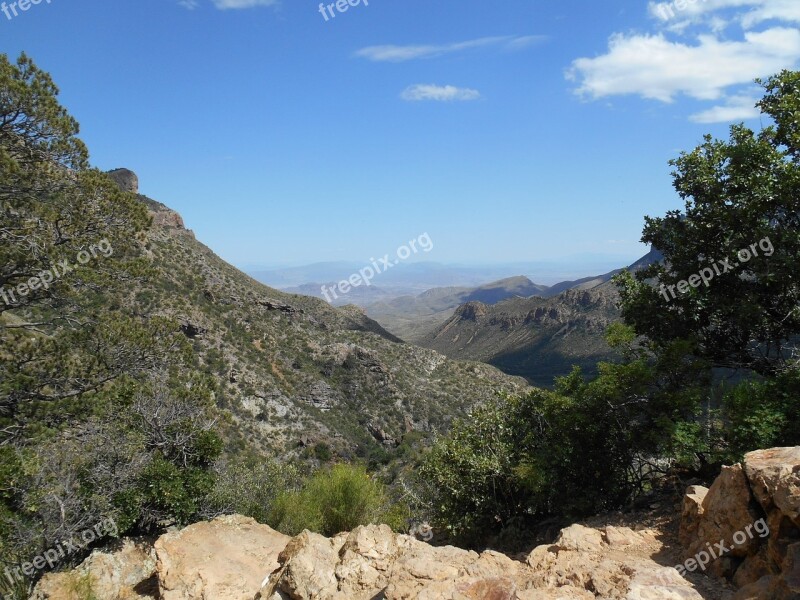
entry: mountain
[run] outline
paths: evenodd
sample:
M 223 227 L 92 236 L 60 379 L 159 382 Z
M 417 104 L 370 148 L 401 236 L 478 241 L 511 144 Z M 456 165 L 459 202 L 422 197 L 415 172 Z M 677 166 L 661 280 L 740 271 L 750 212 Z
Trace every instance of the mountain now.
M 617 269 L 599 276 L 588 277 L 572 281 L 565 281 L 554 285 L 545 290 L 542 296 L 547 297 L 553 297 L 569 289 L 592 289 L 609 281 L 624 269 Z M 663 259 L 663 255 L 657 249 L 652 249 L 649 253 L 628 267 L 628 270 L 635 271 L 645 267 L 652 263 Z
M 343 457 L 384 455 L 391 453 L 406 433 L 446 429 L 450 421 L 500 390 L 522 390 L 527 386 L 524 380 L 508 376 L 486 364 L 451 361 L 436 351 L 406 344 L 355 307 L 338 309 L 319 299 L 287 293 L 265 286 L 223 261 L 186 229 L 180 215 L 158 202 L 139 194 L 153 218 L 145 249 L 156 274 L 133 292 L 149 314 L 176 318 L 193 348 L 199 370 L 213 374 L 218 382 L 217 405 L 229 415 L 224 425 L 231 444 L 248 444 L 287 456 L 320 442 Z
M 415 296 L 434 288 L 448 288 L 453 287 L 470 289 L 484 285 L 488 282 L 514 278 L 521 275 L 530 276 L 540 283 L 552 285 L 585 273 L 612 267 L 620 264 L 607 257 L 574 256 L 560 261 L 547 261 L 512 263 L 483 266 L 468 266 L 419 261 L 389 261 L 390 267 L 384 269 L 373 278 L 369 286 L 363 285 L 355 287 L 347 294 L 336 298 L 326 298 L 337 306 L 353 303 L 361 306 L 389 300 L 406 295 Z M 341 262 L 327 262 L 302 266 L 273 269 L 251 268 L 247 271 L 253 278 L 265 284 L 290 293 L 297 293 L 326 299 L 320 289 L 324 285 L 330 288 L 358 273 L 369 263 Z
M 551 387 L 554 377 L 568 374 L 574 364 L 580 366 L 588 373 L 595 373 L 597 361 L 606 360 L 615 356 L 604 340 L 604 333 L 609 324 L 619 319 L 618 294 L 611 278 L 618 270 L 607 274 L 553 286 L 564 291 L 548 297 L 513 298 L 494 304 L 472 301 L 459 306 L 447 321 L 425 332 L 416 332 L 415 343 L 438 351 L 454 359 L 482 361 L 493 365 L 510 374 L 524 377 L 533 384 L 542 387 Z M 653 250 L 630 266 L 629 270 L 636 271 L 663 258 L 657 250 Z M 542 295 L 548 296 L 551 290 L 547 288 Z
M 401 291 L 394 296 L 404 294 L 417 294 L 435 287 L 475 287 L 485 283 L 516 275 L 522 271 L 506 265 L 479 267 L 440 264 L 435 262 L 407 262 L 389 260 L 389 267 L 381 266 L 382 271 L 376 274 L 371 285 L 361 287 L 383 288 Z M 296 292 L 301 289 L 306 293 L 320 297 L 319 289 L 323 283 L 330 286 L 347 279 L 370 263 L 359 264 L 354 262 L 329 262 L 297 267 L 267 270 L 251 269 L 249 274 L 259 281 L 285 291 Z
M 541 295 L 547 290 L 546 286 L 537 285 L 524 276 L 519 276 L 504 279 L 474 288 L 454 287 L 434 288 L 415 296 L 404 296 L 383 302 L 371 304 L 366 307 L 366 313 L 396 335 L 409 342 L 415 342 L 433 328 L 444 322 L 451 317 L 455 308 L 464 303 L 476 301 L 492 304 L 508 298 Z

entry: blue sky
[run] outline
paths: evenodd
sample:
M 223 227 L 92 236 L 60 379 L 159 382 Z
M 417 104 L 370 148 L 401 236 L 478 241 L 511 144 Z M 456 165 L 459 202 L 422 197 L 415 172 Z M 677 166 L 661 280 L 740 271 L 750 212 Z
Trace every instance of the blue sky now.
M 426 231 L 436 245 L 426 260 L 465 263 L 520 262 L 589 255 L 635 259 L 646 250 L 638 243 L 644 214 L 657 215 L 682 205 L 672 190 L 667 161 L 698 143 L 705 132 L 725 137 L 730 122 L 744 120 L 758 128 L 753 78 L 796 66 L 800 57 L 800 3 L 795 0 L 697 0 L 664 7 L 642 0 L 505 0 L 501 3 L 454 0 L 369 0 L 325 20 L 316 1 L 290 0 L 43 0 L 9 19 L 0 12 L 0 50 L 14 57 L 24 49 L 61 86 L 61 100 L 81 124 L 94 164 L 103 169 L 125 166 L 139 173 L 142 192 L 177 209 L 200 239 L 226 259 L 241 267 L 299 264 L 332 260 L 362 261 L 389 252 Z

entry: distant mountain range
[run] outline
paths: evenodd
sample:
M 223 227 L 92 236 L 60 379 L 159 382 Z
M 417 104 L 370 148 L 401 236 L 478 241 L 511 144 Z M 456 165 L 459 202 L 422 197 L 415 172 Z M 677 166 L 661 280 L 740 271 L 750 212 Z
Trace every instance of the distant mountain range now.
M 456 307 L 469 302 L 482 302 L 491 305 L 509 298 L 526 297 L 544 294 L 548 288 L 534 283 L 524 276 L 516 276 L 473 288 L 456 287 L 434 288 L 415 296 L 407 295 L 369 305 L 365 308 L 367 315 L 404 340 L 414 343 L 427 336 L 428 332 L 451 317 Z
M 414 343 L 439 351 L 450 358 L 481 361 L 494 365 L 509 374 L 522 376 L 535 385 L 550 388 L 554 377 L 568 374 L 574 364 L 591 374 L 595 371 L 597 361 L 610 359 L 615 355 L 605 342 L 604 333 L 609 324 L 619 319 L 618 292 L 611 279 L 620 269 L 602 275 L 556 285 L 535 296 L 527 298 L 517 296 L 494 303 L 471 301 L 456 308 L 451 317 L 444 322 L 414 333 Z M 627 267 L 634 272 L 664 258 L 656 249 Z
M 568 374 L 573 365 L 580 365 L 589 375 L 595 371 L 597 361 L 612 358 L 613 354 L 603 338 L 609 324 L 619 319 L 617 291 L 611 280 L 623 268 L 613 268 L 600 275 L 557 282 L 550 286 L 536 283 L 521 275 L 500 278 L 489 283 L 473 283 L 483 277 L 501 272 L 508 267 L 493 269 L 445 266 L 434 263 L 409 263 L 382 274 L 376 280 L 380 285 L 354 287 L 349 293 L 334 300 L 336 306 L 351 304 L 361 306 L 368 317 L 402 340 L 437 351 L 453 359 L 478 361 L 490 364 L 509 374 L 525 377 L 529 382 L 541 387 L 551 387 L 554 377 Z M 357 265 L 346 263 L 322 263 L 306 267 L 253 274 L 259 278 L 286 283 L 333 274 L 328 287 L 358 271 Z M 305 283 L 286 288 L 286 292 L 321 297 L 320 283 Z M 653 250 L 626 268 L 636 271 L 663 258 L 659 251 Z M 425 286 L 430 281 L 449 282 L 453 285 Z
M 492 282 L 523 275 L 528 276 L 544 287 L 594 271 L 600 272 L 617 267 L 621 263 L 611 258 L 572 257 L 561 261 L 546 261 L 514 263 L 486 266 L 447 265 L 433 262 L 402 262 L 376 276 L 369 286 L 360 286 L 334 301 L 334 305 L 356 304 L 362 306 L 407 295 L 417 295 L 433 288 L 451 287 L 474 288 Z M 344 281 L 364 267 L 366 263 L 344 262 L 327 262 L 303 266 L 274 269 L 248 269 L 248 274 L 258 281 L 275 288 L 291 293 L 310 295 L 324 299 L 320 291 L 322 284 L 331 287 L 340 281 Z

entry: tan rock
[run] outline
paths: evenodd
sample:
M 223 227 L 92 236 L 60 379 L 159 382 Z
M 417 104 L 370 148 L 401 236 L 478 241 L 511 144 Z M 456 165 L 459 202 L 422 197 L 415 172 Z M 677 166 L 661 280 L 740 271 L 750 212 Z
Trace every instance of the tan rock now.
M 704 511 L 703 506 L 703 502 L 708 493 L 708 488 L 701 486 L 689 486 L 686 491 L 683 502 L 680 528 L 679 535 L 679 541 L 684 548 L 689 548 L 696 537 L 698 528 Z
M 744 466 L 723 467 L 722 473 L 707 492 L 697 487 L 688 488 L 683 506 L 680 539 L 689 559 L 710 548 L 720 551 L 717 544 L 723 540 L 728 553 L 711 561 L 706 570 L 710 574 L 728 578 L 741 589 L 734 598 L 738 600 L 769 598 L 777 600 L 800 597 L 800 528 L 798 522 L 800 515 L 800 446 L 756 451 L 745 455 Z
M 80 583 L 88 583 L 95 597 L 107 600 L 131 600 L 149 598 L 155 598 L 158 590 L 155 578 L 156 560 L 155 553 L 151 545 L 143 541 L 124 540 L 117 549 L 109 551 L 95 551 L 78 567 L 71 572 L 46 574 L 38 583 L 31 597 L 32 600 L 79 600 L 76 589 Z
M 595 595 L 587 590 L 575 588 L 570 586 L 548 589 L 531 589 L 517 592 L 517 600 L 595 600 Z
M 603 543 L 594 550 L 579 548 L 579 544 L 569 544 L 578 549 L 568 551 L 559 543 L 549 546 L 538 546 L 528 556 L 527 562 L 532 572 L 531 584 L 535 589 L 571 587 L 581 590 L 592 591 L 599 598 L 614 598 L 636 600 L 645 598 L 653 600 L 684 599 L 700 600 L 701 596 L 692 587 L 674 568 L 661 566 L 651 560 L 631 558 L 630 550 L 634 545 L 648 544 L 653 555 L 662 548 L 654 536 L 644 532 L 635 532 L 627 528 L 606 528 L 605 534 L 610 536 L 614 544 Z M 573 527 L 563 531 L 561 540 L 587 539 L 592 543 L 597 539 L 582 528 Z
M 612 548 L 621 548 L 634 547 L 647 542 L 646 534 L 634 531 L 628 527 L 624 527 L 606 526 L 602 532 L 602 536 L 605 543 Z
M 602 534 L 598 530 L 581 525 L 576 524 L 562 530 L 554 545 L 560 550 L 577 551 L 598 551 L 602 550 L 604 543 Z
M 331 540 L 306 532 L 293 539 L 279 557 L 281 567 L 272 574 L 259 597 L 267 600 L 369 600 L 379 597 L 389 600 L 586 600 L 594 599 L 622 600 L 637 598 L 657 600 L 680 599 L 697 600 L 701 598 L 676 570 L 662 567 L 651 560 L 629 557 L 624 552 L 637 545 L 646 544 L 654 552 L 661 548 L 654 536 L 622 527 L 607 527 L 602 531 L 579 525 L 563 529 L 556 545 L 536 547 L 524 564 L 492 551 L 478 553 L 452 547 L 433 547 L 411 537 L 393 533 L 388 527 L 374 525 L 360 528 Z
M 760 450 L 746 454 L 744 461 L 746 474 L 754 495 L 765 511 L 770 512 L 773 506 L 777 507 L 783 514 L 792 519 L 796 526 L 800 526 L 800 446 L 794 447 L 776 448 L 765 450 Z
M 669 567 L 659 567 L 657 565 L 637 570 L 630 583 L 626 600 L 695 600 L 701 598 L 700 594 L 681 576 L 675 568 Z
M 798 600 L 800 596 L 788 588 L 784 579 L 779 576 L 772 575 L 764 577 L 757 582 L 749 585 L 737 591 L 731 600 Z
M 758 581 L 762 578 L 768 575 L 775 574 L 774 570 L 770 568 L 766 553 L 766 548 L 764 547 L 756 554 L 748 556 L 741 565 L 737 568 L 733 578 L 733 582 L 737 588 L 742 588 Z
M 774 508 L 767 518 L 767 522 L 769 530 L 768 553 L 769 559 L 773 565 L 782 565 L 787 554 L 787 550 L 791 545 L 800 541 L 800 530 L 795 526 L 793 521 L 782 513 L 778 508 Z
M 239 516 L 223 516 L 208 522 L 198 523 L 176 532 L 165 534 L 156 542 L 157 568 L 161 600 L 253 600 L 267 574 L 278 568 L 278 555 L 291 539 L 250 518 Z
M 285 597 L 281 594 L 289 591 L 297 597 L 304 598 L 319 598 L 332 597 L 337 591 L 335 568 L 338 561 L 338 553 L 345 541 L 345 537 L 340 535 L 330 539 L 315 533 L 304 531 L 289 542 L 278 556 L 279 569 L 274 570 L 257 597 L 267 599 Z
M 768 598 L 774 598 L 773 594 L 776 590 L 779 578 L 775 576 L 770 575 L 764 577 L 757 581 L 742 588 L 734 595 L 732 600 L 764 600 Z
M 795 594 L 800 598 L 800 542 L 792 545 L 788 548 L 784 562 L 782 566 L 782 577 L 789 591 Z
M 738 464 L 724 468 L 703 498 L 701 507 L 697 511 L 697 524 L 691 522 L 695 509 L 690 507 L 695 500 L 685 501 L 683 509 L 688 522 L 682 526 L 683 538 L 690 543 L 684 557 L 693 560 L 699 553 L 713 551 L 718 543 L 723 542 L 727 552 L 708 562 L 705 570 L 712 575 L 720 577 L 731 577 L 737 564 L 732 558 L 743 557 L 756 552 L 761 542 L 757 535 L 753 533 L 754 523 L 760 518 L 742 467 Z

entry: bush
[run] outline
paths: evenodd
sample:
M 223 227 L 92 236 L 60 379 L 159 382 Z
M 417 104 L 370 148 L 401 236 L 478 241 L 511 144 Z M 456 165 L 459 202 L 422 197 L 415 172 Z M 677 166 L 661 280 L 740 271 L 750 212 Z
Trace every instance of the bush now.
M 234 458 L 218 464 L 216 468 L 216 484 L 211 499 L 211 508 L 209 512 L 216 514 L 233 513 L 251 517 L 262 523 L 270 523 L 269 516 L 276 498 L 283 493 L 300 489 L 302 480 L 299 468 L 292 464 L 282 464 L 272 460 L 267 460 L 262 457 L 253 456 L 242 458 Z
M 686 426 L 697 413 L 702 393 L 676 375 L 676 370 L 688 371 L 680 348 L 655 360 L 643 352 L 622 348 L 626 363 L 599 363 L 597 377 L 587 381 L 577 367 L 569 376 L 557 379 L 555 391 L 535 390 L 523 397 L 501 397 L 476 409 L 467 420 L 456 422 L 448 436 L 436 442 L 418 471 L 422 495 L 428 500 L 435 528 L 448 530 L 462 544 L 484 543 L 490 535 L 501 533 L 506 538 L 518 537 L 514 534 L 547 517 L 579 518 L 625 505 L 652 485 L 652 480 L 670 464 L 671 451 L 686 434 Z M 630 345 L 634 340 L 618 327 L 610 331 L 611 342 Z
M 723 402 L 723 415 L 727 423 L 725 435 L 729 452 L 727 459 L 734 462 L 741 459 L 744 454 L 757 449 L 800 444 L 800 404 L 797 400 L 800 395 L 800 368 L 793 368 L 782 373 L 773 379 L 760 382 L 744 382 L 738 385 L 725 396 Z
M 398 530 L 403 524 L 401 508 L 391 506 L 385 486 L 371 478 L 364 467 L 344 464 L 338 464 L 329 469 L 320 470 L 311 477 L 300 490 L 282 493 L 275 499 L 269 520 L 271 526 L 289 535 L 296 535 L 306 529 L 329 536 L 345 531 L 349 531 L 358 526 L 374 523 L 385 523 Z
M 541 412 L 537 405 L 541 399 L 550 393 L 539 390 L 522 398 L 502 396 L 475 409 L 469 418 L 455 422 L 448 437 L 437 439 L 418 470 L 417 484 L 430 504 L 435 526 L 465 541 L 505 526 L 517 519 L 524 518 L 530 505 L 530 494 L 523 482 L 519 469 L 533 452 L 536 434 L 541 431 Z

